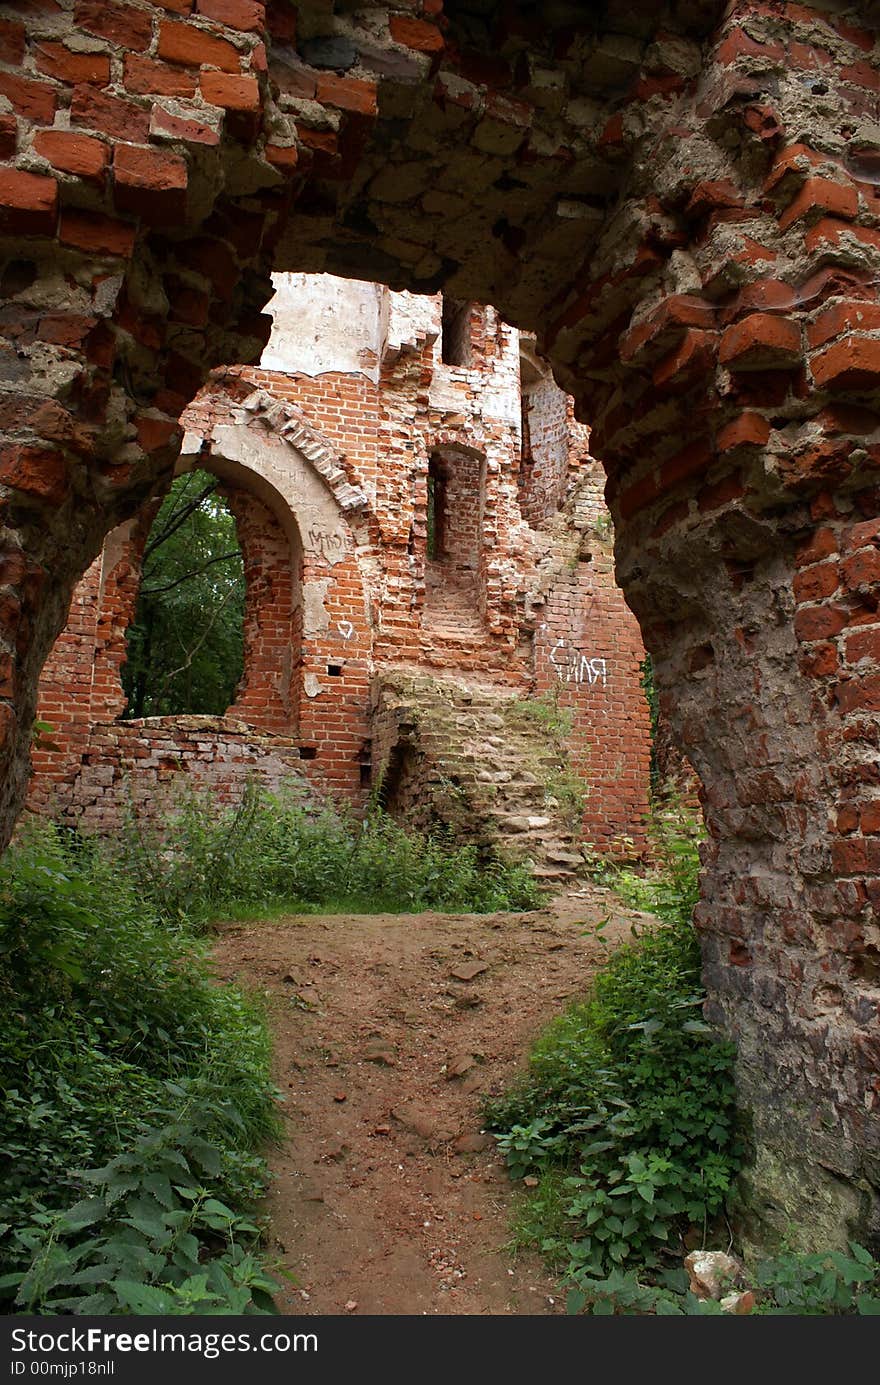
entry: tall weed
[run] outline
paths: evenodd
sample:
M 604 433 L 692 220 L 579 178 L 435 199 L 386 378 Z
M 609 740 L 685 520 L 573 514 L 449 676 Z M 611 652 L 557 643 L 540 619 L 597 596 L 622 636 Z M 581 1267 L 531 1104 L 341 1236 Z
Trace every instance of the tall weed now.
M 506 1095 L 488 1104 L 486 1115 L 514 1177 L 537 1176 L 539 1185 L 519 1219 L 519 1238 L 540 1247 L 574 1284 L 627 1268 L 661 1267 L 666 1251 L 679 1249 L 683 1233 L 692 1226 L 702 1229 L 720 1212 L 738 1166 L 731 1045 L 717 1041 L 703 1020 L 698 948 L 690 920 L 698 881 L 697 830 L 664 823 L 666 867 L 648 882 L 618 866 L 629 901 L 656 911 L 663 920 L 616 951 L 596 977 L 588 997 L 554 1020 L 533 1046 L 527 1076 Z
M 97 848 L 72 849 L 49 828 L 34 828 L 0 860 L 0 1078 L 3 1105 L 0 1126 L 0 1297 L 22 1312 L 133 1312 L 119 1284 L 135 1275 L 173 1297 L 192 1276 L 206 1275 L 205 1303 L 192 1311 L 210 1311 L 210 1294 L 228 1280 L 244 1310 L 252 1311 L 265 1289 L 265 1274 L 246 1258 L 256 1232 L 249 1215 L 266 1182 L 260 1148 L 277 1128 L 275 1095 L 268 1076 L 268 1036 L 258 1007 L 235 987 L 215 985 L 200 946 L 182 925 L 170 929 L 136 887 Z M 225 1206 L 228 1223 L 208 1224 L 207 1202 Z M 154 1210 L 150 1229 L 143 1218 L 148 1202 Z M 234 1255 L 230 1245 L 230 1228 L 237 1228 Z M 156 1156 L 165 1147 L 167 1169 Z
M 130 812 L 118 849 L 119 870 L 134 876 L 145 895 L 165 917 L 207 920 L 220 914 L 317 908 L 359 912 L 393 912 L 435 909 L 451 912 L 482 912 L 533 907 L 538 897 L 527 868 L 495 858 L 482 858 L 473 845 L 458 845 L 443 836 L 411 833 L 377 809 L 362 822 L 326 809 L 318 814 L 305 808 L 293 787 L 274 796 L 250 784 L 237 805 L 218 813 L 210 794 L 182 787 L 176 815 L 158 828 L 150 828 Z

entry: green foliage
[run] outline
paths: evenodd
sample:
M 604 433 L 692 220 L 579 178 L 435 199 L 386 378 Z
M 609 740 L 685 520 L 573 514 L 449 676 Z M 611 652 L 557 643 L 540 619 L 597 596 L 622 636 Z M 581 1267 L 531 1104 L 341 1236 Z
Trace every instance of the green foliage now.
M 155 519 L 146 546 L 135 618 L 127 633 L 127 661 L 122 670 L 122 683 L 128 698 L 127 716 L 135 717 L 193 713 L 222 714 L 232 702 L 243 667 L 244 570 L 234 518 L 216 494 L 218 480 L 204 471 L 192 471 L 174 481 Z
M 612 889 L 631 907 L 655 914 L 664 921 L 689 923 L 699 896 L 700 857 L 699 846 L 705 836 L 704 824 L 674 796 L 653 811 L 647 828 L 655 866 L 643 873 L 604 857 L 594 857 L 590 873 L 596 881 Z
M 698 878 L 694 844 L 678 831 L 669 835 L 668 871 L 650 885 L 650 899 L 665 920 L 616 951 L 595 979 L 590 995 L 552 1022 L 533 1046 L 527 1075 L 511 1092 L 489 1104 L 486 1115 L 515 1178 L 534 1173 L 540 1181 L 531 1201 L 536 1213 L 520 1217 L 520 1228 L 531 1227 L 527 1239 L 537 1245 L 577 1283 L 631 1267 L 661 1267 L 664 1251 L 676 1248 L 689 1225 L 704 1226 L 721 1211 L 740 1158 L 735 1136 L 731 1046 L 716 1041 L 703 1019 L 698 946 L 689 920 Z M 542 1202 L 552 1214 L 544 1227 L 537 1209 Z M 546 1178 L 553 1177 L 552 1196 L 545 1197 Z
M 568 743 L 574 724 L 574 712 L 572 708 L 560 706 L 558 689 L 529 699 L 512 699 L 504 705 L 504 714 L 509 724 L 535 728 L 550 740 L 557 759 L 556 765 L 548 769 L 544 761 L 530 766 L 542 781 L 548 797 L 555 799 L 565 818 L 576 828 L 582 819 L 588 794 L 588 787 L 582 778 L 569 768 Z
M 652 798 L 656 796 L 660 788 L 660 770 L 657 758 L 656 743 L 660 717 L 659 696 L 655 684 L 653 662 L 650 655 L 647 655 L 640 665 L 640 683 L 648 705 L 649 712 L 651 741 L 650 760 L 650 787 Z
M 362 823 L 328 811 L 316 814 L 305 809 L 294 785 L 273 796 L 250 784 L 237 804 L 219 813 L 210 794 L 183 788 L 175 820 L 156 832 L 146 828 L 131 814 L 119 846 L 120 869 L 134 876 L 142 893 L 164 917 L 209 920 L 221 915 L 321 908 L 325 911 L 387 912 L 435 909 L 451 912 L 483 912 L 534 907 L 538 894 L 527 868 L 497 859 L 481 859 L 474 845 L 457 845 L 444 836 L 409 832 L 376 809 Z
M 758 1312 L 770 1315 L 880 1315 L 880 1262 L 858 1243 L 850 1242 L 850 1255 L 835 1251 L 812 1254 L 784 1254 L 758 1264 L 756 1277 L 759 1288 Z
M 877 1315 L 880 1311 L 880 1263 L 859 1244 L 851 1242 L 849 1254 L 827 1252 L 810 1255 L 786 1254 L 761 1262 L 756 1269 L 756 1302 L 752 1315 Z M 681 1268 L 663 1270 L 652 1283 L 645 1283 L 635 1271 L 615 1270 L 602 1279 L 582 1276 L 577 1286 L 568 1291 L 567 1312 L 574 1314 L 585 1312 L 595 1315 L 722 1315 L 724 1310 L 719 1302 L 699 1299 L 690 1291 L 687 1273 Z
M 542 730 L 556 740 L 565 742 L 571 733 L 574 723 L 574 714 L 572 709 L 560 706 L 558 692 L 554 691 L 527 699 L 512 699 L 504 705 L 504 713 L 509 720 L 525 722 Z
M 0 1297 L 18 1312 L 262 1311 L 268 1306 L 269 1282 L 253 1253 L 257 1232 L 251 1210 L 264 1188 L 266 1170 L 258 1149 L 276 1131 L 275 1094 L 268 1077 L 268 1038 L 260 1011 L 238 989 L 214 984 L 202 951 L 183 926 L 171 930 L 137 889 L 96 849 L 45 827 L 33 830 L 0 861 L 0 1085 L 3 1091 L 0 1151 Z M 131 1284 L 145 1289 L 142 1308 Z

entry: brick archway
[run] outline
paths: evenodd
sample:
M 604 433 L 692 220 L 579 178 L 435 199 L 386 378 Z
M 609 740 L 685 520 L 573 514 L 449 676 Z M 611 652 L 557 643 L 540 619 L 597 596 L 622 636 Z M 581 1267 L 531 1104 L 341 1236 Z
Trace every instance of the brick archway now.
M 1 7 L 0 226 L 4 239 L 0 480 L 3 485 L 3 813 L 8 833 L 23 795 L 36 676 L 65 616 L 72 588 L 109 531 L 169 479 L 180 440 L 178 417 L 214 363 L 253 359 L 266 337 L 270 269 L 327 270 L 496 306 L 508 320 L 531 330 L 587 422 L 608 473 L 620 580 L 640 620 L 668 714 L 703 781 L 710 838 L 699 918 L 713 1018 L 738 1039 L 740 1089 L 755 1118 L 759 1173 L 781 1216 L 811 1220 L 818 1241 L 840 1234 L 844 1221 L 877 1230 L 880 844 L 876 760 L 880 679 L 877 638 L 880 237 L 876 202 L 877 32 L 819 6 L 713 0 L 561 10 L 558 23 L 528 2 L 472 7 L 462 0 L 375 6 L 367 28 L 347 6 L 208 0 L 176 3 L 46 0 L 42 5 Z

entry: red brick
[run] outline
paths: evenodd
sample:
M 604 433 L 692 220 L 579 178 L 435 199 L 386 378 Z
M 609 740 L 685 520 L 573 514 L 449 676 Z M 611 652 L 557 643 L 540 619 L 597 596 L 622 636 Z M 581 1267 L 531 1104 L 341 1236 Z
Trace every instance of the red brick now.
M 41 318 L 38 333 L 38 339 L 70 348 L 79 348 L 97 322 L 96 318 L 62 312 L 60 313 L 48 314 Z
M 196 9 L 199 15 L 243 32 L 261 32 L 266 26 L 266 6 L 254 0 L 196 0 Z
M 844 545 L 844 551 L 849 552 L 863 548 L 871 545 L 880 546 L 880 519 L 871 519 L 855 525 L 847 534 Z
M 830 436 L 838 436 L 842 434 L 853 434 L 861 437 L 872 433 L 880 427 L 880 415 L 871 410 L 839 401 L 833 401 L 816 416 L 816 420 Z
M 436 26 L 419 19 L 401 15 L 391 15 L 389 19 L 389 30 L 393 40 L 409 48 L 426 53 L 439 53 L 445 46 L 445 41 L 442 33 Z
M 698 440 L 691 443 L 671 457 L 664 461 L 660 469 L 660 489 L 665 491 L 695 476 L 702 475 L 708 468 L 713 458 L 713 449 L 705 440 Z
M 839 657 L 836 647 L 829 643 L 822 643 L 814 646 L 809 652 L 802 655 L 799 661 L 799 667 L 804 676 L 814 678 L 824 678 L 834 675 L 839 669 Z
M 115 150 L 113 163 L 114 183 L 114 203 L 118 210 L 137 215 L 150 224 L 172 224 L 183 219 L 186 207 L 187 169 L 185 161 L 177 155 L 156 150 L 121 144 Z
M 811 368 L 814 380 L 819 387 L 848 390 L 876 389 L 880 383 L 880 339 L 856 337 L 848 337 L 811 357 Z
M 847 613 L 836 607 L 830 606 L 803 607 L 795 613 L 794 628 L 797 638 L 804 642 L 827 639 L 840 633 L 847 625 Z
M 39 71 L 67 84 L 88 83 L 104 86 L 110 81 L 110 58 L 105 54 L 83 53 L 72 51 L 61 43 L 43 42 L 34 49 L 36 65 Z
M 200 88 L 203 99 L 210 104 L 238 112 L 257 112 L 260 107 L 260 94 L 258 82 L 251 76 L 229 75 L 223 72 L 203 71 L 200 78 Z
M 150 12 L 110 0 L 77 0 L 74 12 L 74 23 L 89 33 L 95 34 L 123 47 L 136 51 L 143 51 L 149 46 L 152 36 L 152 16 Z
M 41 124 L 52 124 L 57 106 L 56 89 L 50 85 L 4 72 L 0 72 L 0 94 L 8 98 L 14 110 L 31 121 Z
M 267 144 L 264 153 L 268 162 L 283 172 L 291 171 L 297 166 L 299 158 L 298 150 L 295 145 L 282 146 Z
M 798 567 L 812 564 L 838 553 L 838 540 L 834 531 L 826 526 L 815 531 L 810 537 L 797 547 L 795 555 L 795 562 Z
M 653 474 L 649 474 L 622 492 L 619 501 L 619 509 L 623 519 L 629 519 L 640 510 L 658 498 L 661 492 L 658 484 Z
M 156 106 L 152 112 L 150 132 L 153 135 L 163 135 L 185 143 L 192 143 L 208 145 L 219 145 L 220 136 L 214 127 L 206 123 L 179 117 Z
M 844 560 L 842 566 L 842 575 L 847 586 L 851 589 L 857 589 L 863 586 L 872 584 L 880 580 L 880 548 L 870 547 L 861 549 Z
M 313 129 L 303 126 L 297 128 L 297 134 L 301 142 L 309 149 L 327 154 L 333 154 L 337 152 L 337 134 L 333 131 Z
M 804 143 L 796 143 L 780 150 L 774 159 L 771 171 L 764 182 L 764 190 L 769 193 L 791 173 L 800 181 L 808 176 L 812 168 L 827 161 L 826 157 L 818 153 Z
M 717 435 L 716 446 L 720 453 L 732 450 L 741 446 L 763 446 L 767 443 L 771 431 L 769 422 L 761 415 L 750 412 L 744 412 L 721 429 Z
M 880 230 L 853 224 L 833 218 L 828 217 L 822 219 L 805 234 L 804 243 L 807 250 L 811 252 L 820 248 L 824 245 L 839 246 L 843 245 L 849 236 L 860 242 L 880 250 Z
M 836 689 L 836 698 L 839 710 L 844 714 L 854 711 L 880 712 L 880 673 L 859 677 L 839 682 Z
M 801 355 L 801 333 L 799 325 L 786 318 L 763 313 L 754 313 L 724 331 L 719 348 L 719 361 L 732 370 L 772 369 L 789 368 L 799 362 Z
M 377 88 L 376 83 L 349 77 L 343 77 L 330 74 L 322 74 L 317 78 L 316 91 L 317 100 L 325 104 L 366 115 L 375 115 L 377 111 Z
M 817 347 L 845 332 L 868 332 L 880 329 L 880 304 L 859 300 L 852 300 L 844 302 L 837 302 L 824 309 L 807 329 L 807 339 L 810 347 Z
M 859 813 L 858 808 L 852 805 L 847 805 L 839 809 L 836 820 L 836 830 L 842 834 L 848 834 L 857 830 L 859 825 Z
M 862 629 L 846 637 L 844 645 L 845 659 L 850 663 L 857 663 L 863 659 L 870 659 L 874 661 L 880 661 L 880 627 Z
M 839 575 L 837 563 L 823 563 L 797 571 L 793 579 L 793 589 L 796 600 L 800 603 L 818 601 L 835 593 L 839 586 Z
M 14 446 L 1 450 L 0 455 L 0 482 L 22 493 L 53 504 L 61 504 L 69 490 L 69 475 L 67 463 L 58 451 L 32 446 Z
M 53 178 L 9 168 L 2 168 L 0 172 L 0 224 L 5 232 L 17 234 L 50 235 L 54 233 L 57 219 L 58 199 L 57 183 Z
M 797 306 L 798 295 L 792 286 L 782 281 L 763 277 L 744 287 L 737 296 L 733 314 L 737 317 L 748 311 L 766 311 L 779 310 L 786 311 Z
M 766 60 L 779 64 L 785 59 L 785 51 L 779 43 L 762 43 L 752 38 L 740 27 L 734 27 L 715 50 L 714 59 L 721 64 L 730 64 L 742 57 Z
M 828 212 L 839 218 L 855 218 L 858 212 L 858 193 L 852 184 L 841 184 L 826 178 L 808 178 L 794 199 L 779 219 L 780 229 L 784 231 L 797 221 L 816 213 Z
M 13 66 L 22 64 L 25 51 L 25 32 L 24 25 L 19 22 L 0 18 L 0 61 Z
M 74 87 L 70 118 L 74 124 L 101 131 L 118 139 L 146 141 L 149 135 L 150 112 L 132 102 L 87 85 Z
M 73 173 L 77 176 L 101 183 L 109 161 L 109 148 L 99 140 L 93 140 L 89 134 L 74 134 L 69 130 L 37 130 L 33 146 L 38 154 L 64 173 Z
M 237 73 L 240 68 L 241 55 L 234 45 L 192 24 L 163 20 L 160 25 L 158 56 L 170 62 L 186 66 L 201 67 L 204 63 L 230 73 Z
M 8 113 L 0 113 L 0 160 L 13 160 L 17 147 L 18 123 L 15 115 Z
M 686 389 L 696 376 L 709 374 L 713 367 L 717 343 L 717 334 L 689 327 L 685 332 L 680 342 L 653 370 L 652 379 L 655 388 L 673 390 L 676 386 Z
M 873 801 L 863 805 L 861 812 L 860 825 L 862 833 L 866 835 L 873 835 L 880 834 L 880 801 Z
M 62 212 L 59 233 L 59 239 L 62 243 L 100 255 L 129 257 L 133 250 L 136 237 L 135 227 L 101 214 L 71 208 Z
M 146 414 L 140 414 L 136 422 L 136 430 L 138 443 L 144 452 L 150 453 L 168 446 L 176 435 L 180 433 L 180 427 L 177 421 L 163 416 L 153 416 Z
M 197 81 L 195 73 L 136 54 L 126 54 L 124 65 L 124 83 L 127 90 L 137 94 L 155 94 L 168 96 L 189 97 L 194 96 L 197 88 Z

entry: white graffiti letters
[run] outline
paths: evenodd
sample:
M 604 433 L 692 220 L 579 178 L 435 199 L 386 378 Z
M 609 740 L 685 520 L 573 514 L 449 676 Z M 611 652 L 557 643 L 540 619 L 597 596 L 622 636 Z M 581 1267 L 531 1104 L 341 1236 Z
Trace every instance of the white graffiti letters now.
M 590 657 L 579 650 L 568 647 L 565 641 L 560 641 L 550 650 L 549 659 L 561 682 L 579 685 L 586 684 L 591 687 L 598 684 L 606 687 L 608 679 L 606 659 L 599 657 Z

